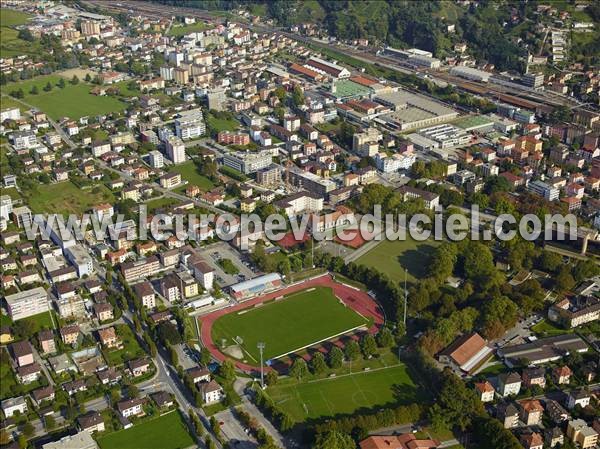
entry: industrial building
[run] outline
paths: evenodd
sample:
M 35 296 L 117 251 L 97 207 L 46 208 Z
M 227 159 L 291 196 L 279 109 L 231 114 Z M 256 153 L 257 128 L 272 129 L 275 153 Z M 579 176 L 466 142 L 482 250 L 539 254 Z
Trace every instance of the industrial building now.
M 374 99 L 375 101 L 392 108 L 393 112 L 376 117 L 375 121 L 387 127 L 393 131 L 403 131 L 436 125 L 452 120 L 458 116 L 458 112 L 440 102 L 422 95 L 416 94 L 403 90 L 399 90 L 377 95 Z

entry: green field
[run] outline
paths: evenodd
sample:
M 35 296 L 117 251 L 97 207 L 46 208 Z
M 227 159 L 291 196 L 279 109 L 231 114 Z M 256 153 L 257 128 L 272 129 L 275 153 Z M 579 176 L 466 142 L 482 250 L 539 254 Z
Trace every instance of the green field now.
M 215 130 L 217 133 L 221 131 L 234 131 L 239 128 L 240 124 L 237 120 L 231 119 L 224 119 L 216 117 L 211 114 L 207 114 L 206 120 L 211 129 Z
M 106 186 L 100 184 L 86 189 L 81 189 L 71 182 L 68 181 L 64 182 L 40 186 L 34 191 L 26 192 L 27 202 L 34 213 L 82 214 L 86 211 L 90 210 L 93 206 L 103 202 L 114 203 L 114 196 Z
M 165 209 L 175 205 L 179 203 L 180 201 L 176 199 L 168 197 L 162 197 L 149 201 L 145 204 L 147 207 L 148 212 L 152 213 L 158 209 L 162 208 Z
M 180 449 L 195 445 L 194 440 L 190 434 L 179 412 L 175 411 L 154 419 L 149 420 L 134 426 L 126 430 L 122 430 L 102 436 L 98 439 L 98 443 L 101 449 Z
M 417 401 L 419 397 L 417 387 L 409 375 L 405 365 L 401 364 L 375 370 L 358 372 L 354 374 L 298 383 L 294 380 L 281 380 L 276 386 L 268 387 L 267 393 L 281 409 L 288 413 L 295 422 L 301 422 L 307 419 L 312 419 L 339 414 L 349 414 L 364 407 L 382 406 L 386 404 L 407 404 Z
M 68 81 L 63 89 L 57 86 L 58 81 L 63 78 L 58 75 L 48 75 L 34 78 L 30 80 L 7 84 L 2 90 L 3 93 L 9 93 L 14 90 L 23 89 L 25 96 L 22 101 L 35 107 L 46 113 L 53 119 L 58 119 L 65 116 L 75 120 L 83 116 L 107 114 L 125 109 L 126 104 L 115 97 L 105 96 L 95 96 L 90 93 L 94 86 L 83 81 L 76 85 L 72 85 Z M 54 87 L 48 93 L 42 89 L 49 83 Z M 39 93 L 35 95 L 29 92 L 36 85 Z
M 257 362 L 260 356 L 257 347 L 259 341 L 265 342 L 264 358 L 269 359 L 292 352 L 366 324 L 368 320 L 344 305 L 336 298 L 330 288 L 319 287 L 295 293 L 280 300 L 271 302 L 262 306 L 231 313 L 218 318 L 212 326 L 212 339 L 219 345 L 224 338 L 227 345 L 235 344 L 234 339 L 239 336 L 244 340 L 242 346 L 249 358 L 248 363 Z
M 199 21 L 195 23 L 188 25 L 172 26 L 167 35 L 177 37 L 183 36 L 190 33 L 203 31 L 207 29 L 208 25 L 203 21 Z
M 338 98 L 351 98 L 359 96 L 363 96 L 368 95 L 371 91 L 371 89 L 362 85 L 349 80 L 340 80 L 335 82 L 336 92 L 333 94 Z
M 188 161 L 184 163 L 171 166 L 169 170 L 170 173 L 177 173 L 181 174 L 182 180 L 188 181 L 188 184 L 175 189 L 175 191 L 184 192 L 187 187 L 191 185 L 196 185 L 202 190 L 207 191 L 213 188 L 214 185 L 210 179 L 200 174 L 194 161 Z
M 0 57 L 3 58 L 26 54 L 38 54 L 39 44 L 26 41 L 18 38 L 18 31 L 12 27 L 26 23 L 30 15 L 20 11 L 3 8 L 0 17 Z
M 407 235 L 406 240 L 384 240 L 375 247 L 365 254 L 357 259 L 356 263 L 375 268 L 388 276 L 392 279 L 400 281 L 404 279 L 404 269 L 408 269 L 408 281 L 412 282 L 427 275 L 429 258 L 439 242 L 431 240 L 421 242 L 414 240 Z

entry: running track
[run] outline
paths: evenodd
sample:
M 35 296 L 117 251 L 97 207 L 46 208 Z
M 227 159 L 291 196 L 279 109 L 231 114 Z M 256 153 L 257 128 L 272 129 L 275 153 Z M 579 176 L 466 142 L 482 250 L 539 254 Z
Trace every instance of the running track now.
M 336 282 L 332 278 L 328 273 L 321 276 L 257 297 L 231 307 L 224 308 L 201 317 L 201 341 L 215 359 L 221 362 L 227 358 L 217 347 L 212 340 L 212 325 L 221 316 L 252 307 L 257 304 L 285 295 L 316 286 L 323 286 L 332 288 L 335 295 L 351 308 L 365 317 L 373 319 L 373 324 L 368 332 L 375 333 L 384 323 L 384 318 L 382 312 L 377 304 L 367 293 Z M 258 367 L 234 360 L 237 368 L 248 373 L 255 372 Z

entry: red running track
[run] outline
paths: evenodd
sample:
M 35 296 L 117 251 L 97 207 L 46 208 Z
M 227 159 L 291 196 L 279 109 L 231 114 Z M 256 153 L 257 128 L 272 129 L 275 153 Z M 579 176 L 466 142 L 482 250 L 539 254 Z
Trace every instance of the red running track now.
M 239 311 L 278 297 L 316 286 L 323 286 L 332 288 L 335 295 L 347 305 L 360 314 L 368 318 L 372 318 L 373 324 L 368 332 L 375 333 L 384 323 L 384 316 L 378 305 L 366 292 L 335 282 L 329 273 L 321 276 L 254 298 L 231 307 L 225 308 L 208 314 L 200 318 L 201 322 L 201 340 L 203 344 L 210 352 L 215 359 L 221 362 L 228 358 L 217 348 L 212 339 L 212 325 L 221 316 Z M 249 373 L 255 371 L 258 367 L 233 360 L 238 369 Z

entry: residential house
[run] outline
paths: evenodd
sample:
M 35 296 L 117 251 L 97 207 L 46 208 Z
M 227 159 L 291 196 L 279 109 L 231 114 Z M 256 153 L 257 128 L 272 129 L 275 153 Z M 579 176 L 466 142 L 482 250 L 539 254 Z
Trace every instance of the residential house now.
M 105 430 L 105 426 L 103 418 L 101 414 L 97 411 L 91 411 L 77 418 L 77 426 L 80 431 L 86 431 L 90 433 L 97 432 L 101 432 Z
M 17 366 L 20 367 L 28 365 L 34 363 L 33 349 L 31 345 L 28 341 L 21 341 L 10 344 L 10 351 Z
M 145 403 L 144 399 L 138 398 L 134 398 L 132 399 L 122 400 L 117 403 L 117 409 L 122 416 L 126 418 L 133 416 L 144 416 L 143 404 Z
M 561 366 L 553 369 L 552 374 L 553 378 L 557 384 L 561 385 L 562 384 L 568 384 L 573 373 L 572 373 L 571 369 L 567 366 Z
M 508 373 L 503 373 L 498 376 L 498 386 L 499 394 L 502 396 L 516 395 L 520 392 L 522 380 L 520 375 L 515 372 L 510 372 Z
M 224 390 L 214 379 L 209 382 L 200 384 L 200 389 L 202 397 L 204 404 L 210 404 L 218 402 L 224 397 Z
M 477 392 L 482 403 L 489 402 L 493 401 L 495 391 L 492 385 L 487 381 L 482 382 L 476 382 L 475 385 L 476 392 Z
M 528 426 L 533 426 L 538 425 L 541 423 L 543 412 L 544 414 L 544 408 L 538 400 L 527 400 L 520 403 L 521 412 L 520 416 L 522 421 Z
M 591 397 L 590 393 L 582 389 L 580 390 L 574 390 L 569 392 L 567 400 L 567 408 L 572 409 L 578 405 L 583 408 L 590 404 Z
M 594 448 L 598 440 L 598 433 L 591 427 L 589 427 L 585 421 L 581 419 L 574 419 L 576 420 L 569 421 L 567 427 L 567 436 L 575 443 L 579 445 L 581 449 Z
M 61 338 L 64 344 L 69 345 L 73 345 L 77 344 L 80 333 L 80 328 L 76 325 L 68 325 L 61 328 L 60 331 Z
M 543 389 L 546 385 L 545 371 L 544 368 L 538 367 L 524 369 L 522 373 L 522 383 L 526 388 L 530 388 L 534 386 L 538 386 Z
M 132 377 L 138 377 L 144 375 L 150 368 L 150 360 L 143 358 L 138 358 L 128 362 L 128 368 L 130 373 Z
M 539 433 L 535 432 L 530 432 L 532 433 L 527 432 L 527 433 L 522 434 L 519 440 L 525 449 L 543 449 L 543 438 Z
M 41 351 L 43 355 L 51 354 L 56 352 L 56 343 L 54 339 L 54 333 L 50 330 L 43 330 L 38 333 L 38 340 Z
M 503 403 L 497 406 L 496 412 L 496 416 L 503 424 L 504 428 L 509 429 L 513 428 L 518 426 L 519 416 L 519 412 L 516 406 L 512 403 Z

